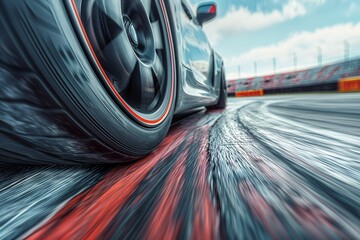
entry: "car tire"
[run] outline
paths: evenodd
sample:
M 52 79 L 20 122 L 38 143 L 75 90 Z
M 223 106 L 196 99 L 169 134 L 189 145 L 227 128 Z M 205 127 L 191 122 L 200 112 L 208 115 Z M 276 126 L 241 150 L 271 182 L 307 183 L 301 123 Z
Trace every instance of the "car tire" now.
M 227 94 L 226 85 L 225 72 L 224 67 L 222 67 L 221 78 L 220 87 L 219 98 L 217 104 L 214 105 L 209 108 L 213 109 L 225 109 L 227 105 Z
M 152 95 L 144 97 L 143 72 L 135 69 L 140 86 L 131 87 L 125 98 L 120 93 L 116 94 L 117 88 L 106 81 L 109 77 L 107 71 L 96 57 L 87 38 L 72 11 L 72 0 L 52 1 L 16 0 L 12 1 L 0 1 L 0 25 L 2 32 L 0 39 L 0 118 L 0 159 L 5 162 L 40 164 L 114 163 L 130 161 L 143 157 L 157 147 L 167 133 L 170 126 L 174 109 L 176 93 L 174 52 L 168 19 L 163 0 L 154 0 L 150 10 L 154 11 L 160 26 L 162 49 L 155 49 L 155 54 L 161 55 L 162 71 L 161 79 L 165 82 L 150 91 Z M 136 93 L 135 89 L 139 89 L 140 103 L 136 102 Z M 151 72 L 154 83 L 157 73 Z M 143 63 L 153 71 L 154 65 L 148 66 Z M 137 60 L 145 61 L 139 55 Z M 146 77 L 150 76 L 146 69 Z M 153 91 L 164 91 L 159 93 Z

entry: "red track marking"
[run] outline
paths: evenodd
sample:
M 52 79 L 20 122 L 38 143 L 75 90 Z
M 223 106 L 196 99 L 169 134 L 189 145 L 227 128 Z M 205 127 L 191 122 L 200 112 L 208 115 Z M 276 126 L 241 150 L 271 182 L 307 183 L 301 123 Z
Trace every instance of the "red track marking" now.
M 252 185 L 252 184 L 247 182 L 243 182 L 240 186 L 240 192 L 242 196 L 245 200 L 255 218 L 261 223 L 266 230 L 271 236 L 272 238 L 277 239 L 283 239 L 288 238 L 287 233 L 282 224 L 272 209 L 267 202 L 257 191 Z
M 198 181 L 196 181 L 195 190 L 197 192 L 194 207 L 194 219 L 191 237 L 191 239 L 197 240 L 198 239 L 219 239 L 219 222 L 217 217 L 218 215 L 217 209 L 211 199 L 209 185 L 207 182 L 208 173 L 207 175 L 208 154 L 207 150 L 208 146 L 208 138 L 204 136 L 201 140 L 200 150 L 198 157 L 195 171 L 195 175 L 198 176 Z M 202 135 L 207 135 L 210 129 L 208 126 L 202 133 Z
M 185 151 L 180 155 L 166 181 L 157 206 L 154 210 L 150 219 L 152 219 L 149 225 L 149 230 L 146 236 L 149 239 L 176 239 L 179 233 L 179 221 L 174 216 L 174 212 L 179 202 L 179 196 L 184 183 L 185 161 L 187 157 L 188 151 Z
M 135 163 L 128 168 L 120 167 L 113 170 L 106 175 L 103 180 L 90 189 L 73 198 L 58 212 L 47 222 L 28 237 L 26 239 L 38 239 L 42 238 L 57 239 L 94 239 L 98 238 L 106 227 L 111 221 L 124 204 L 128 198 L 147 174 L 157 163 L 165 158 L 174 151 L 186 135 L 187 131 L 174 130 L 162 143 L 156 152 L 155 151 L 142 160 Z

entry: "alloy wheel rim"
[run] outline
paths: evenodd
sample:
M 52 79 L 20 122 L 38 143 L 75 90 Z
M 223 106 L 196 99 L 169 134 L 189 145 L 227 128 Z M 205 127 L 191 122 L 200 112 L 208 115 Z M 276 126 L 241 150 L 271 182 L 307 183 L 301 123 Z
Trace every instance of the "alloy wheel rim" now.
M 82 34 L 99 71 L 110 89 L 126 112 L 137 121 L 149 126 L 158 125 L 166 118 L 170 111 L 174 92 L 174 61 L 170 29 L 165 10 L 163 0 L 70 0 L 74 12 Z

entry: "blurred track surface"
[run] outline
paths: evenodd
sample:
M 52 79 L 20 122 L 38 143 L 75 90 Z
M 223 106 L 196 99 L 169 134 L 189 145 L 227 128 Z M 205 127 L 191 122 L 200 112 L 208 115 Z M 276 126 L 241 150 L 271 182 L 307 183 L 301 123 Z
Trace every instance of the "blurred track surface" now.
M 128 165 L 79 167 L 53 166 L 36 167 L 4 164 L 0 164 L 0 239 L 11 239 L 20 237 L 57 239 L 110 238 L 115 239 L 136 238 L 161 239 L 255 239 L 282 238 L 360 239 L 360 94 L 309 94 L 301 95 L 238 99 L 230 99 L 229 106 L 225 112 L 212 111 L 196 113 L 173 125 L 167 137 L 158 148 L 144 159 Z

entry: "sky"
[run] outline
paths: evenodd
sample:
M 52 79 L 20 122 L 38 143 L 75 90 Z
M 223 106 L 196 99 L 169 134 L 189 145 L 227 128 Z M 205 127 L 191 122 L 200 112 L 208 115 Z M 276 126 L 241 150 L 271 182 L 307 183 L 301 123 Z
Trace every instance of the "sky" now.
M 346 59 L 360 57 L 360 0 L 216 0 L 218 14 L 217 19 L 203 26 L 213 47 L 224 59 L 227 80 L 241 77 L 259 76 L 261 75 L 301 69 Z M 189 0 L 195 9 L 198 4 L 209 0 Z

